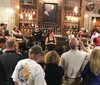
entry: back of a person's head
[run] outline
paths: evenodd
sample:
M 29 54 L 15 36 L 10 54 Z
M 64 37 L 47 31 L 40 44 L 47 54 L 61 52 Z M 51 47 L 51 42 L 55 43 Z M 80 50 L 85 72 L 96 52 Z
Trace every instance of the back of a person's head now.
M 90 67 L 92 72 L 98 75 L 100 75 L 100 49 L 99 48 L 95 48 L 92 52 L 90 56 Z
M 96 32 L 96 29 L 94 29 L 93 28 L 92 33 Z
M 78 40 L 76 38 L 72 38 L 69 42 L 70 49 L 75 50 L 77 49 L 78 45 Z
M 48 63 L 46 64 L 50 63 L 57 64 L 58 66 L 60 58 L 57 52 L 55 51 L 49 51 L 45 56 L 45 63 Z
M 43 54 L 43 52 L 42 47 L 38 45 L 35 45 L 29 49 L 29 56 L 35 54 Z
M 0 25 L 3 26 L 6 24 L 2 23 Z
M 88 39 L 86 38 L 82 38 L 81 41 L 82 41 L 84 46 L 87 47 L 88 47 Z
M 52 29 L 51 29 L 49 29 L 47 35 L 48 38 L 49 36 L 53 31 Z
M 6 47 L 10 48 L 14 47 L 15 43 L 14 39 L 8 39 L 6 42 Z
M 6 41 L 6 39 L 2 37 L 1 39 L 0 37 L 0 43 L 5 43 Z
M 95 46 L 100 46 L 100 37 L 97 37 L 93 39 L 93 41 Z
M 0 48 L 4 48 L 4 47 L 6 40 L 5 38 L 0 38 Z
M 23 50 L 21 51 L 26 51 L 27 50 L 27 46 L 25 42 L 19 42 L 18 49 Z
M 14 26 L 13 29 L 14 30 L 18 29 L 18 27 L 16 26 Z

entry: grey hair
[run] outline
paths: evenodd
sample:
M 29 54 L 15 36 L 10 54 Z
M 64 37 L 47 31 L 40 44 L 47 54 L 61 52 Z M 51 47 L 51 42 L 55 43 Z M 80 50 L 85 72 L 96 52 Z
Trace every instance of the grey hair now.
M 14 39 L 8 39 L 6 42 L 6 46 L 10 48 L 14 47 L 15 43 Z

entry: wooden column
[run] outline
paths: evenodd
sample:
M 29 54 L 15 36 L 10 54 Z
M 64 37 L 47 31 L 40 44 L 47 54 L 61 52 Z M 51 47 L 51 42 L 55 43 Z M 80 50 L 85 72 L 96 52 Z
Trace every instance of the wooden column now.
M 19 15 L 20 8 L 20 0 L 16 0 L 16 2 L 15 7 L 16 5 L 15 10 L 15 26 L 19 27 L 19 21 L 20 13 Z M 19 8 L 17 7 L 18 5 L 19 7 Z
M 81 0 L 81 11 L 80 24 L 80 28 L 84 27 L 84 17 L 86 9 L 86 0 Z

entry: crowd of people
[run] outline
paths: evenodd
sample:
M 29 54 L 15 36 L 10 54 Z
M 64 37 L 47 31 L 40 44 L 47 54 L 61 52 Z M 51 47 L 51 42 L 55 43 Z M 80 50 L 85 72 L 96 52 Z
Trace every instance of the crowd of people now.
M 65 52 L 61 55 L 60 55 L 56 52 L 55 47 L 57 43 L 57 40 L 55 36 L 54 38 L 54 34 L 53 30 L 50 29 L 47 34 L 47 36 L 44 43 L 45 43 L 47 51 L 43 50 L 41 44 L 41 37 L 43 36 L 43 32 L 40 30 L 38 26 L 36 26 L 32 33 L 33 44 L 32 45 L 30 48 L 27 48 L 27 43 L 24 41 L 18 43 L 18 47 L 16 49 L 16 43 L 15 39 L 11 37 L 9 33 L 9 31 L 7 31 L 8 33 L 9 34 L 5 35 L 5 29 L 7 30 L 6 24 L 1 23 L 0 28 L 0 74 L 0 85 L 100 85 L 100 59 L 100 33 L 96 31 L 98 30 L 97 29 L 93 29 L 91 36 L 88 36 L 88 32 L 85 31 L 87 30 L 83 28 L 82 27 L 77 35 L 78 36 L 73 36 L 69 38 L 69 47 L 70 47 L 69 51 Z M 19 32 L 17 27 L 14 27 L 13 31 L 12 32 L 14 35 L 13 37 L 20 38 L 18 37 L 22 38 L 23 34 L 21 34 L 20 30 Z M 7 38 L 4 36 L 10 36 L 10 37 L 11 38 Z M 17 35 L 18 33 L 18 36 L 15 36 Z

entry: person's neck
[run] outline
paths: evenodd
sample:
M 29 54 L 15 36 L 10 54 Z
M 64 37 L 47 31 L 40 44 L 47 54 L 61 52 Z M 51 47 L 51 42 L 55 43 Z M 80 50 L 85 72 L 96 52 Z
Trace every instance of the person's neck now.
M 6 48 L 6 51 L 14 51 L 16 49 L 12 48 Z
M 53 38 L 52 34 L 51 36 L 50 34 L 49 38 Z
M 73 50 L 78 50 L 77 46 L 76 48 L 70 49 Z

